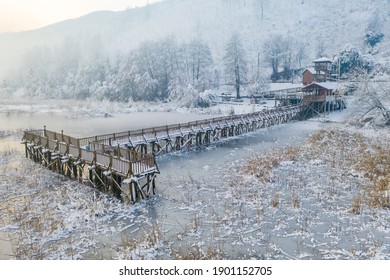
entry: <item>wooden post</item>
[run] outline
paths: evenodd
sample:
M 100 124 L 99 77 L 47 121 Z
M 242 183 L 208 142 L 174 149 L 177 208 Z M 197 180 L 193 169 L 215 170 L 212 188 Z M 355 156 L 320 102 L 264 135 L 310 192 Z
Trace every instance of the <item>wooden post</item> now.
M 151 191 L 150 186 L 150 174 L 148 174 L 147 177 L 147 193 L 146 191 L 148 197 L 149 195 L 150 197 L 150 189 Z
M 78 177 L 78 169 L 77 165 L 76 165 L 73 163 L 72 162 L 73 174 L 75 179 L 79 178 Z
M 93 171 L 91 168 L 89 171 L 89 180 L 92 184 L 93 182 Z
M 84 169 L 84 165 L 80 164 L 79 166 L 78 164 L 78 176 L 79 182 L 82 182 L 83 180 Z
M 132 164 L 131 160 L 128 165 L 128 176 L 133 175 Z
M 154 196 L 156 194 L 156 190 L 155 177 L 156 177 L 153 173 L 152 186 L 152 192 Z
M 93 153 L 93 158 L 92 165 L 96 165 L 96 150 L 94 150 Z

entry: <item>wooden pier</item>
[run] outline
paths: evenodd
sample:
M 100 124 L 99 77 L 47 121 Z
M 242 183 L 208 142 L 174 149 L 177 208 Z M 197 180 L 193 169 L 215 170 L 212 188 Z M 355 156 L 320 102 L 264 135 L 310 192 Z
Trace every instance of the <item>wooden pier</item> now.
M 27 157 L 51 170 L 72 178 L 89 184 L 102 191 L 111 193 L 127 202 L 134 202 L 141 198 L 145 198 L 155 193 L 156 186 L 155 179 L 159 171 L 156 161 L 156 156 L 166 153 L 207 145 L 225 138 L 233 137 L 260 129 L 288 122 L 292 120 L 299 119 L 302 113 L 302 106 L 276 108 L 253 113 L 214 118 L 179 124 L 115 133 L 84 138 L 76 138 L 60 133 L 53 132 L 46 129 L 25 131 L 22 143 L 25 145 L 25 152 Z
M 102 151 L 93 150 L 80 144 L 80 139 L 75 138 L 61 133 L 50 131 L 46 129 L 40 130 L 25 131 L 22 143 L 25 145 L 25 149 L 26 157 L 40 164 L 53 171 L 82 182 L 91 184 L 94 187 L 101 191 L 111 193 L 126 202 L 134 202 L 141 198 L 145 198 L 155 193 L 155 178 L 159 171 L 154 156 L 140 153 L 133 150 L 128 150 L 118 149 L 119 154 L 115 155 L 110 153 L 109 149 Z

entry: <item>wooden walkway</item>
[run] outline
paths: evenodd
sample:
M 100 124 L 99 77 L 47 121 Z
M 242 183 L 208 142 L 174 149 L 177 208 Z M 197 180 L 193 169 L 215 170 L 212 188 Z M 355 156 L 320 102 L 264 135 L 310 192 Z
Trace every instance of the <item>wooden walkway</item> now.
M 51 170 L 82 182 L 91 184 L 96 188 L 104 192 L 109 192 L 127 202 L 134 202 L 140 198 L 145 198 L 155 193 L 155 178 L 159 171 L 154 156 L 140 153 L 133 150 L 121 151 L 121 155 L 114 155 L 108 152 L 92 150 L 85 148 L 80 145 L 80 139 L 74 138 L 70 136 L 50 131 L 46 129 L 41 130 L 25 131 L 22 143 L 25 145 L 25 149 L 26 157 L 42 165 Z
M 165 153 L 207 145 L 225 138 L 239 135 L 275 125 L 286 123 L 299 117 L 301 113 L 301 107 L 296 106 L 292 107 L 283 107 L 246 114 L 235 115 L 202 120 L 191 122 L 150 128 L 116 133 L 89 137 L 80 139 L 80 145 L 89 149 L 102 152 L 109 150 L 112 154 L 120 156 L 124 150 L 132 149 L 145 154 L 151 154 L 157 156 Z
M 96 188 L 102 191 L 111 193 L 127 202 L 134 202 L 140 198 L 145 198 L 155 193 L 155 182 L 156 176 L 159 172 L 155 157 L 165 153 L 207 145 L 222 139 L 236 136 L 263 128 L 289 122 L 300 117 L 303 108 L 296 106 L 271 109 L 253 113 L 214 118 L 179 124 L 101 135 L 79 139 L 60 133 L 53 132 L 46 129 L 40 130 L 25 131 L 23 141 L 25 148 L 26 157 L 54 171 L 79 181 L 91 184 Z

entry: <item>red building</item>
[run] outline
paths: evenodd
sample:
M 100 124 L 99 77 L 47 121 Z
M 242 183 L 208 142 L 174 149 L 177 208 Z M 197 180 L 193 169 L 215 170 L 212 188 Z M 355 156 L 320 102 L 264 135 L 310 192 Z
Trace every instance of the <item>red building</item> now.
M 314 82 L 325 82 L 329 80 L 330 76 L 330 70 L 332 62 L 329 58 L 323 57 L 320 58 L 313 61 L 314 65 L 314 68 L 309 68 L 305 69 L 302 75 L 302 81 L 303 85 L 308 85 Z
M 344 102 L 339 93 L 338 89 L 338 83 L 334 82 L 314 82 L 308 85 L 307 85 L 302 88 L 303 96 L 302 104 L 307 106 L 307 111 L 309 115 L 316 115 L 322 113 L 327 113 L 332 111 L 341 109 L 346 107 Z
M 308 68 L 304 70 L 302 74 L 302 82 L 304 86 L 305 86 L 312 83 L 315 79 L 315 72 L 314 68 Z

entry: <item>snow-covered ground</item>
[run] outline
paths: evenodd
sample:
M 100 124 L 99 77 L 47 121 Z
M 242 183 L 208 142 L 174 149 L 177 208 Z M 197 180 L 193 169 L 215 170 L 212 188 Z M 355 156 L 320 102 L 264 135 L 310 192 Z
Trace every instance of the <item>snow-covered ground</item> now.
M 389 214 L 386 195 L 388 190 L 386 170 L 388 159 L 379 156 L 388 154 L 390 133 L 388 128 L 355 127 L 343 122 L 350 110 L 327 115 L 327 129 L 311 136 L 306 143 L 293 147 L 274 146 L 269 152 L 225 162 L 216 166 L 203 166 L 204 171 L 220 179 L 218 185 L 199 176 L 188 175 L 182 178 L 173 178 L 169 185 L 158 186 L 158 194 L 150 200 L 142 201 L 134 205 L 126 205 L 106 195 L 50 172 L 25 159 L 22 150 L 2 148 L 0 160 L 0 226 L 2 249 L 6 244 L 11 251 L 2 252 L 0 258 L 33 259 L 183 259 L 247 259 L 251 258 L 282 259 L 390 259 L 390 249 L 387 241 L 390 237 Z M 233 106 L 234 112 L 252 110 L 254 105 L 248 104 L 241 105 L 219 104 L 208 112 L 229 112 Z M 310 126 L 314 132 L 323 121 L 323 117 L 303 122 L 286 124 L 298 132 Z M 99 108 L 91 111 L 112 114 L 129 112 L 122 110 L 129 105 L 103 103 Z M 46 105 L 38 103 L 27 110 L 40 113 Z M 92 104 L 80 105 L 72 110 L 87 108 Z M 54 107 L 50 107 L 54 115 L 59 114 Z M 174 108 L 169 103 L 165 108 Z M 142 106 L 132 106 L 131 110 Z M 281 137 L 278 142 L 286 141 Z
M 180 107 L 174 102 L 169 103 L 153 102 L 131 102 L 126 103 L 105 101 L 95 101 L 91 100 L 87 101 L 63 100 L 40 100 L 42 101 L 13 99 L 9 100 L 1 100 L 0 109 L 0 115 L 8 116 L 26 114 L 65 114 L 70 118 L 77 118 L 107 116 L 109 117 L 115 114 L 127 114 L 137 112 L 190 112 L 202 114 L 229 114 L 232 109 L 243 113 L 260 110 L 264 108 L 275 106 L 274 100 L 263 100 L 264 104 L 251 104 L 249 99 L 243 99 L 243 102 L 221 102 L 218 97 L 216 106 L 201 108 L 186 108 Z

